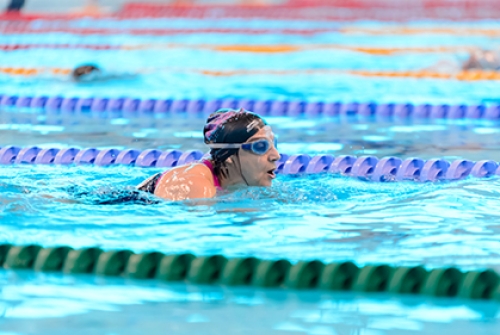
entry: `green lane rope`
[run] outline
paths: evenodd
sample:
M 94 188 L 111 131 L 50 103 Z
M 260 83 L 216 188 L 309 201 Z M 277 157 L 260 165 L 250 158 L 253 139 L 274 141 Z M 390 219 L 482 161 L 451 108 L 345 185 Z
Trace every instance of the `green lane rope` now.
M 421 294 L 438 297 L 453 297 L 496 300 L 500 302 L 500 275 L 491 269 L 463 272 L 454 267 L 440 268 L 428 270 L 422 266 L 406 267 L 395 267 L 387 265 L 368 265 L 360 267 L 350 261 L 325 264 L 319 260 L 301 261 L 295 264 L 285 259 L 271 260 L 261 260 L 253 257 L 227 258 L 221 255 L 197 256 L 190 254 L 165 254 L 158 252 L 148 252 L 136 254 L 129 250 L 106 251 L 95 247 L 79 249 L 64 246 L 44 248 L 37 245 L 17 246 L 3 243 L 0 247 L 0 265 L 7 269 L 31 269 L 36 271 L 51 272 L 57 271 L 69 274 L 92 274 L 104 276 L 119 276 L 137 279 L 154 279 L 166 281 L 185 281 L 197 284 L 217 284 L 235 286 L 279 287 L 293 289 L 315 289 L 341 291 L 382 292 L 397 294 Z

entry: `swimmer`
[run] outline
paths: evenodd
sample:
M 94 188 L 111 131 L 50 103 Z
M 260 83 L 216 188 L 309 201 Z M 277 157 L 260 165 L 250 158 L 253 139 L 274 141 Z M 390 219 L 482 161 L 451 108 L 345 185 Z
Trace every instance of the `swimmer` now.
M 100 75 L 101 71 L 96 65 L 88 64 L 84 65 L 82 65 L 75 68 L 72 72 L 72 78 L 76 81 L 89 81 L 94 79 Z
M 19 12 L 23 7 L 25 3 L 25 0 L 11 0 L 9 4 L 6 9 L 6 12 L 10 13 L 15 12 Z
M 469 70 L 481 70 L 500 71 L 500 58 L 499 53 L 494 51 L 488 50 L 477 49 L 470 52 L 469 57 L 462 66 L 462 70 L 466 71 Z
M 487 50 L 475 48 L 467 48 L 468 57 L 465 61 L 458 59 L 453 60 L 449 59 L 444 59 L 431 66 L 424 68 L 423 70 L 427 71 L 451 73 L 458 73 L 464 71 L 472 71 L 476 70 L 485 71 L 500 71 L 500 51 Z
M 202 158 L 200 161 L 170 169 L 165 172 L 154 175 L 146 180 L 137 187 L 138 190 L 151 193 L 161 198 L 175 201 L 190 199 L 213 198 L 219 190 L 240 186 L 271 186 L 276 176 L 276 163 L 280 157 L 277 148 L 277 141 L 270 126 L 258 115 L 243 109 L 238 110 L 222 109 L 209 116 L 203 130 L 204 140 L 210 149 L 210 156 Z
M 97 65 L 91 64 L 85 64 L 77 67 L 72 71 L 71 76 L 74 81 L 83 83 L 86 82 L 93 82 L 119 79 L 124 80 L 137 78 L 137 75 L 124 73 L 120 74 L 104 73 Z

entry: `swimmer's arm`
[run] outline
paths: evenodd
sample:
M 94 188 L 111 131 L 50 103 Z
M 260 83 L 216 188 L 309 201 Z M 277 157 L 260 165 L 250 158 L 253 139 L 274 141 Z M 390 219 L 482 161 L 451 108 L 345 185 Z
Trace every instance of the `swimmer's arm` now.
M 203 176 L 197 175 L 188 175 L 183 178 L 176 179 L 170 178 L 167 180 L 161 180 L 156 189 L 154 194 L 161 198 L 174 201 L 192 199 L 213 198 L 216 194 L 216 189 L 211 181 Z

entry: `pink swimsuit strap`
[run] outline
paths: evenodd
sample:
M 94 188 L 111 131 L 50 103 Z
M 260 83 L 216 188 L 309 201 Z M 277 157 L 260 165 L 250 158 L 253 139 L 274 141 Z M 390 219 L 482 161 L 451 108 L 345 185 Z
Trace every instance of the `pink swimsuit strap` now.
M 214 185 L 218 190 L 221 189 L 221 185 L 219 179 L 215 173 L 214 170 L 212 162 L 208 160 L 204 159 L 200 161 L 202 162 L 201 163 L 207 166 L 210 170 L 213 176 L 213 179 Z

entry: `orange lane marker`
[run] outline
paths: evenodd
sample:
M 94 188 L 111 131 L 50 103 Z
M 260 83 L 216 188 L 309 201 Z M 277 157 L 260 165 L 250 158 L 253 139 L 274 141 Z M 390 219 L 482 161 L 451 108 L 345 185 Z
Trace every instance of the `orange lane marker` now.
M 149 44 L 127 45 L 103 45 L 81 44 L 72 45 L 66 44 L 4 44 L 0 46 L 0 52 L 11 52 L 36 48 L 59 49 L 83 48 L 98 51 L 120 50 L 124 51 L 145 50 L 160 50 L 177 48 L 180 49 L 196 49 L 209 50 L 218 52 L 241 53 L 251 53 L 274 54 L 298 52 L 317 50 L 344 50 L 381 56 L 385 56 L 400 53 L 426 53 L 447 52 L 470 51 L 474 49 L 473 47 L 461 46 L 439 47 L 392 47 L 388 48 L 378 47 L 356 46 L 329 44 L 304 44 L 300 45 L 290 44 L 258 45 L 235 44 L 223 45 L 197 44 Z
M 28 76 L 38 74 L 39 72 L 37 69 L 23 68 L 1 67 L 3 68 L 0 68 L 0 72 L 3 73 L 11 75 L 19 75 Z
M 169 45 L 170 48 L 188 48 L 205 49 L 222 52 L 260 53 L 286 53 L 313 50 L 326 50 L 330 49 L 337 50 L 346 50 L 375 55 L 390 55 L 398 53 L 425 53 L 448 52 L 455 52 L 463 50 L 471 50 L 473 47 L 461 46 L 439 47 L 408 47 L 392 48 L 370 47 L 351 46 L 341 45 L 324 45 L 320 44 L 316 45 L 299 45 L 281 44 L 279 45 Z M 127 49 L 133 49 L 133 47 L 127 47 Z
M 50 73 L 58 75 L 67 75 L 71 73 L 72 69 L 54 68 L 25 68 L 21 67 L 17 68 L 9 67 L 0 67 L 0 73 L 3 73 L 11 75 L 22 76 L 31 76 L 38 75 L 44 73 Z
M 200 73 L 204 75 L 215 76 L 224 76 L 247 75 L 285 75 L 308 74 L 316 74 L 339 73 L 345 73 L 345 71 L 333 69 L 286 69 L 282 70 L 260 69 L 253 69 L 245 70 L 240 70 L 215 71 L 211 70 L 194 70 L 194 72 Z
M 365 70 L 318 69 L 284 69 L 280 70 L 272 69 L 249 69 L 227 70 L 184 69 L 168 68 L 164 69 L 146 69 L 138 70 L 137 73 L 154 73 L 164 70 L 168 72 L 195 73 L 208 76 L 221 77 L 235 76 L 256 75 L 271 75 L 275 76 L 298 75 L 323 75 L 346 74 L 365 77 L 394 78 L 419 78 L 467 81 L 482 81 L 500 80 L 500 72 L 475 70 L 473 71 L 464 71 L 456 73 L 434 72 L 426 70 L 410 71 L 387 71 Z M 63 68 L 26 68 L 0 67 L 0 73 L 17 76 L 32 76 L 47 73 L 54 75 L 69 75 L 72 70 Z
M 344 45 L 225 45 L 221 46 L 200 46 L 217 51 L 228 52 L 262 53 L 283 53 L 296 52 L 321 49 L 329 49 L 346 50 L 369 54 L 376 55 L 391 55 L 397 53 L 405 53 L 403 52 L 417 53 L 455 52 L 461 50 L 471 49 L 468 47 L 428 47 L 424 48 L 414 47 L 389 48 L 371 47 L 343 46 Z
M 429 34 L 455 35 L 464 36 L 470 35 L 477 36 L 483 36 L 496 37 L 500 36 L 500 29 L 465 28 L 458 27 L 440 28 L 427 28 L 407 27 L 401 26 L 399 27 L 366 28 L 354 27 L 345 27 L 339 29 L 341 33 L 348 34 L 383 35 L 406 35 Z
M 68 75 L 73 71 L 69 69 L 54 68 L 49 70 L 54 74 L 59 75 Z
M 222 52 L 245 53 L 264 53 L 268 54 L 279 53 L 287 53 L 314 50 L 344 50 L 382 56 L 386 55 L 390 55 L 398 53 L 427 53 L 454 52 L 472 50 L 474 47 L 466 46 L 434 47 L 401 47 L 397 48 L 367 47 L 340 45 L 319 44 L 317 45 L 312 44 L 308 45 L 279 44 L 275 45 L 246 45 L 242 44 L 228 45 L 211 45 L 203 44 L 199 45 L 181 44 L 143 44 L 141 45 L 124 45 L 119 48 L 123 50 L 165 49 L 181 48 L 188 49 L 202 49 Z
M 285 53 L 301 51 L 304 49 L 299 46 L 289 45 L 223 45 L 219 46 L 215 46 L 211 47 L 213 50 L 225 52 L 235 52 L 256 53 Z
M 429 79 L 454 80 L 467 81 L 490 80 L 500 80 L 500 72 L 490 71 L 463 71 L 455 74 L 451 73 L 445 73 L 426 71 L 379 71 L 357 70 L 320 69 L 293 69 L 289 70 L 231 70 L 227 71 L 199 70 L 194 71 L 204 75 L 221 77 L 226 76 L 257 75 L 261 74 L 268 75 L 315 75 L 338 74 L 348 74 L 365 77 L 394 78 L 406 78 Z
M 429 53 L 452 52 L 456 52 L 462 50 L 467 50 L 472 48 L 462 47 L 448 47 L 420 48 L 416 47 L 412 48 L 411 47 L 407 48 L 378 48 L 356 47 L 344 47 L 344 49 L 364 53 L 375 55 L 392 55 L 398 53 Z M 342 46 L 337 48 L 342 49 Z
M 368 71 L 360 70 L 358 71 L 346 71 L 349 73 L 355 75 L 369 77 L 387 77 L 410 78 L 422 78 L 443 79 L 453 79 L 453 74 L 424 71 L 401 71 L 403 72 L 395 71 Z

